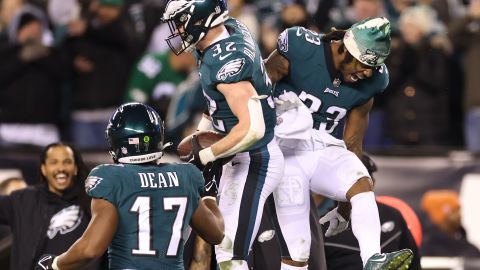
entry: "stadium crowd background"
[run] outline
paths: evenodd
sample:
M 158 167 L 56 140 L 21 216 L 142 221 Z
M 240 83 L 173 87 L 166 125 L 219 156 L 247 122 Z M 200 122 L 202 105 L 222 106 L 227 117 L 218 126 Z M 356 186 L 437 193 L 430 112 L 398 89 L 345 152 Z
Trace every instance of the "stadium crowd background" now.
M 163 40 L 170 34 L 168 27 L 160 22 L 165 0 L 1 0 L 0 19 L 0 183 L 11 176 L 22 176 L 29 185 L 38 181 L 39 149 L 50 143 L 58 141 L 71 142 L 81 150 L 88 165 L 110 162 L 106 154 L 105 127 L 114 108 L 127 101 L 145 102 L 156 109 L 165 121 L 167 141 L 173 141 L 170 158 L 175 161 L 175 144 L 192 131 L 205 108 L 194 59 L 190 54 L 174 55 Z M 264 58 L 275 48 L 278 35 L 287 27 L 298 25 L 320 32 L 328 32 L 333 27 L 346 30 L 352 23 L 368 17 L 386 16 L 393 24 L 391 52 L 386 62 L 390 75 L 390 84 L 384 93 L 376 97 L 364 146 L 378 160 L 380 180 L 377 186 L 378 194 L 394 195 L 409 202 L 422 219 L 427 219 L 429 212 L 423 218 L 422 209 L 430 211 L 429 204 L 421 196 L 429 189 L 445 189 L 460 190 L 462 177 L 480 171 L 477 155 L 480 151 L 480 54 L 480 0 L 284 0 L 227 0 L 230 14 L 246 24 L 258 41 Z M 459 198 L 454 202 L 447 196 L 453 208 L 459 208 Z

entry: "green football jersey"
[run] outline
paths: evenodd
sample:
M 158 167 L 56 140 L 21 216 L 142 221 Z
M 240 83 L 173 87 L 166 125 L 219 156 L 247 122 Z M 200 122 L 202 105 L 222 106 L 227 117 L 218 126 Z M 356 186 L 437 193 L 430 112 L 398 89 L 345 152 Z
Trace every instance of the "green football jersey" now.
M 289 60 L 290 67 L 289 74 L 275 85 L 274 96 L 279 96 L 285 91 L 294 91 L 310 110 L 314 121 L 313 129 L 323 130 L 342 140 L 346 116 L 351 109 L 367 102 L 375 95 L 384 91 L 389 81 L 388 71 L 385 64 L 374 70 L 373 77 L 352 83 L 334 83 L 336 72 L 333 67 L 333 63 L 329 45 L 321 41 L 322 35 L 301 27 L 293 27 L 282 32 L 277 42 L 277 51 Z
M 86 180 L 86 191 L 90 197 L 106 199 L 117 208 L 119 219 L 117 230 L 108 250 L 110 269 L 146 269 L 183 270 L 183 247 L 192 214 L 197 208 L 204 182 L 201 172 L 193 164 L 165 164 L 156 165 L 143 165 L 123 164 L 101 165 L 93 169 Z
M 139 60 L 132 72 L 130 77 L 124 102 L 140 102 L 145 103 L 151 100 L 155 100 L 162 96 L 162 95 L 171 96 L 175 93 L 177 85 L 181 83 L 186 77 L 185 75 L 172 69 L 170 64 L 169 53 L 147 53 Z
M 229 32 L 230 36 L 211 45 L 201 54 L 197 51 L 197 57 L 200 64 L 199 70 L 202 88 L 208 105 L 209 111 L 215 130 L 223 133 L 227 133 L 238 123 L 238 119 L 234 115 L 229 107 L 225 97 L 216 88 L 217 84 L 224 83 L 228 84 L 243 81 L 249 81 L 256 90 L 259 96 L 264 96 L 261 102 L 265 124 L 265 134 L 263 138 L 249 148 L 248 150 L 254 150 L 266 145 L 272 140 L 276 119 L 272 94 L 273 89 L 271 82 L 266 73 L 262 58 L 257 44 L 246 27 L 240 22 L 231 18 L 224 23 Z

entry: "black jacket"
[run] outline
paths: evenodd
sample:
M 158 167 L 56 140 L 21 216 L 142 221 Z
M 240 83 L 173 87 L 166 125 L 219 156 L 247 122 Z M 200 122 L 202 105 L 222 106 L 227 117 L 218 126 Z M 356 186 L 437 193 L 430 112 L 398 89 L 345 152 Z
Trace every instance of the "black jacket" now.
M 0 47 L 0 90 L 0 123 L 21 123 L 25 124 L 40 123 L 58 124 L 61 120 L 61 110 L 62 88 L 68 74 L 65 70 L 67 66 L 67 59 L 64 53 L 60 49 L 50 48 L 48 56 L 33 61 L 27 62 L 23 61 L 19 56 L 23 47 L 20 45 L 5 45 Z
M 382 225 L 381 240 L 381 252 L 390 252 L 397 251 L 401 249 L 408 248 L 412 250 L 414 254 L 414 258 L 409 269 L 414 270 L 421 269 L 420 262 L 420 256 L 415 241 L 406 224 L 400 212 L 396 209 L 387 205 L 377 202 L 379 211 L 380 221 Z M 355 270 L 362 269 L 362 261 L 360 256 L 360 252 L 357 240 L 353 234 L 352 230 L 348 230 L 335 236 L 325 238 L 325 251 L 327 262 L 327 268 L 330 270 L 340 269 L 345 270 Z M 328 223 L 323 226 L 324 232 L 328 227 Z
M 8 225 L 11 229 L 13 238 L 10 257 L 10 269 L 21 270 L 31 270 L 41 255 L 45 252 L 47 231 L 49 227 L 53 215 L 57 214 L 58 210 L 70 205 L 79 204 L 78 189 L 74 188 L 68 190 L 60 197 L 48 191 L 45 184 L 29 187 L 25 189 L 16 191 L 8 196 L 0 196 L 0 224 Z M 81 223 L 87 225 L 90 218 L 88 209 L 83 209 L 86 214 L 86 219 Z M 72 243 L 67 241 L 64 246 L 59 246 L 60 250 L 66 251 Z M 91 265 L 88 269 L 97 269 L 99 261 Z M 77 239 L 73 238 L 68 241 L 74 241 Z
M 51 216 L 49 216 L 46 196 L 46 192 L 39 186 L 26 188 L 26 189 L 14 192 L 9 196 L 0 196 L 0 223 L 9 225 L 12 231 L 13 239 L 10 262 L 10 269 L 27 270 L 33 269 L 34 261 L 42 252 L 38 248 L 43 246 L 46 234 L 49 224 Z

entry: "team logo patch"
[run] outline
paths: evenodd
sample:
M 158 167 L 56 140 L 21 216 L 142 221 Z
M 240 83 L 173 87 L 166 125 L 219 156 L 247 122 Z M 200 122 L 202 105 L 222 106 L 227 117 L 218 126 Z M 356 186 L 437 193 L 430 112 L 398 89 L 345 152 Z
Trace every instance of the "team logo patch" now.
M 384 223 L 381 226 L 381 231 L 385 233 L 391 232 L 393 231 L 395 227 L 395 223 L 392 221 L 388 221 Z
M 78 227 L 82 220 L 83 212 L 78 205 L 73 205 L 63 209 L 57 213 L 51 218 L 49 227 L 47 231 L 47 235 L 49 239 L 53 239 L 58 233 L 62 234 L 66 234 L 74 230 Z
M 96 188 L 96 186 L 104 179 L 96 176 L 90 176 L 86 179 L 85 184 L 85 188 L 87 193 Z
M 262 232 L 258 237 L 258 242 L 262 243 L 270 240 L 273 239 L 274 235 L 275 235 L 275 231 L 273 230 L 269 230 Z
M 372 66 L 376 66 L 379 59 L 379 55 L 377 54 L 373 51 L 369 49 L 367 49 L 364 54 L 361 54 L 360 56 L 360 60 L 363 62 L 365 62 Z
M 277 43 L 279 50 L 283 51 L 284 52 L 288 52 L 288 35 L 287 30 L 286 30 L 282 32 L 278 38 Z
M 245 64 L 245 60 L 244 58 L 240 58 L 238 59 L 232 60 L 228 62 L 224 65 L 222 67 L 218 72 L 216 76 L 217 80 L 225 80 L 229 77 L 235 76 L 237 74 L 242 70 Z
M 329 88 L 326 88 L 324 91 L 324 93 L 328 93 L 333 95 L 337 97 L 339 96 L 339 91 L 333 90 Z

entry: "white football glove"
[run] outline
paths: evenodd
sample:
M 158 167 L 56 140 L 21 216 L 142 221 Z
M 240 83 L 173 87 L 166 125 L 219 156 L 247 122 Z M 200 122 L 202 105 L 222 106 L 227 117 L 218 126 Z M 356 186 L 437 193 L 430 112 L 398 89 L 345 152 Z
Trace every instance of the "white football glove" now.
M 348 228 L 349 221 L 342 217 L 337 211 L 338 207 L 337 207 L 332 210 L 326 214 L 319 220 L 320 224 L 326 224 L 324 223 L 329 222 L 329 226 L 325 234 L 326 237 L 328 237 L 336 235 L 344 231 Z
M 285 112 L 299 107 L 303 105 L 303 103 L 299 98 L 294 92 L 285 92 L 284 94 L 280 95 L 278 99 L 275 100 L 277 114 L 279 115 Z

